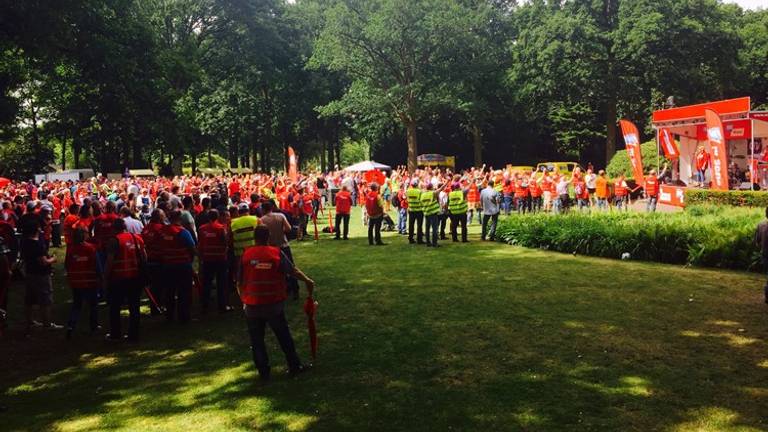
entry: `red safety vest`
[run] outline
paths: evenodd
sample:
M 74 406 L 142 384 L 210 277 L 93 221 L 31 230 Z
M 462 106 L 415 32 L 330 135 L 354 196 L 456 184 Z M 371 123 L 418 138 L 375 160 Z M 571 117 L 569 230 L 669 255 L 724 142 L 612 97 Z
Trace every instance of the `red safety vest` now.
M 587 187 L 586 182 L 582 181 L 583 180 L 579 180 L 575 182 L 574 187 L 574 191 L 578 190 L 578 193 L 576 193 L 576 198 L 579 199 L 588 199 L 589 197 L 589 193 Z
M 179 234 L 184 228 L 178 225 L 172 224 L 164 226 L 161 230 L 160 242 L 160 249 L 162 252 L 162 262 L 165 264 L 185 264 L 193 262 L 187 247 L 180 242 Z
M 65 266 L 67 273 L 67 277 L 69 284 L 72 289 L 94 289 L 98 287 L 97 260 L 96 247 L 91 244 L 85 242 L 77 245 L 73 244 L 67 247 L 67 253 L 65 261 Z
M 369 216 L 373 217 L 377 217 L 383 214 L 383 210 L 380 206 L 378 200 L 379 197 L 378 192 L 370 191 L 366 196 L 365 204 L 366 206 L 366 210 Z
M 244 284 L 241 288 L 241 300 L 243 304 L 250 305 L 272 304 L 284 301 L 287 297 L 286 275 L 280 272 L 281 253 L 279 248 L 268 246 L 254 246 L 245 250 L 241 260 Z
M 138 258 L 139 250 L 144 248 L 143 242 L 140 236 L 124 232 L 115 236 L 118 242 L 119 247 L 118 252 L 114 258 L 112 270 L 110 277 L 112 279 L 124 280 L 134 278 L 139 275 L 139 263 Z
M 627 189 L 623 184 L 624 180 L 619 180 L 615 182 L 614 183 L 614 195 L 618 197 L 622 197 L 627 195 Z
M 538 183 L 532 180 L 529 184 L 529 189 L 531 197 L 536 198 L 541 197 L 542 195 L 542 189 Z
M 523 188 L 523 184 L 522 180 L 517 180 L 515 184 L 514 194 L 515 198 L 524 198 L 526 197 L 528 193 L 528 189 L 524 187 Z
M 350 211 L 352 202 L 350 193 L 345 191 L 341 191 L 336 194 L 336 214 L 347 215 L 351 212 Z
M 113 213 L 104 213 L 95 218 L 94 223 L 94 243 L 100 248 L 104 247 L 108 239 L 114 236 L 114 232 L 113 223 L 119 216 Z
M 480 201 L 479 194 L 477 186 L 473 182 L 470 186 L 467 195 L 467 201 L 471 203 L 476 203 Z
M 221 262 L 227 260 L 227 252 L 226 229 L 222 224 L 217 221 L 213 221 L 198 228 L 198 237 L 199 241 L 198 248 L 201 260 L 209 262 Z
M 645 188 L 646 194 L 650 197 L 654 197 L 658 195 L 659 191 L 659 186 L 657 178 L 653 175 L 649 175 L 645 181 Z
M 149 222 L 144 228 L 141 234 L 145 244 L 147 255 L 147 260 L 150 262 L 154 262 L 158 263 L 162 261 L 163 257 L 163 253 L 160 241 L 161 241 L 161 231 L 164 226 L 162 223 Z

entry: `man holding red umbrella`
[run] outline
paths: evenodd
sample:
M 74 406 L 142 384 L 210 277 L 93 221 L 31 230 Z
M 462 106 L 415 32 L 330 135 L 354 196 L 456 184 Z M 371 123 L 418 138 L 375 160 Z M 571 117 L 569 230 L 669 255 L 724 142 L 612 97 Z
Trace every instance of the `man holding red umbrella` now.
M 250 335 L 253 360 L 262 381 L 268 381 L 272 373 L 264 340 L 267 324 L 276 336 L 287 361 L 289 375 L 294 376 L 307 370 L 308 366 L 300 362 L 285 314 L 284 306 L 287 296 L 286 275 L 290 275 L 305 283 L 310 299 L 314 289 L 314 282 L 295 266 L 278 247 L 268 246 L 269 238 L 269 228 L 259 224 L 254 231 L 255 245 L 246 249 L 241 259 L 238 289 L 245 312 L 248 329 Z

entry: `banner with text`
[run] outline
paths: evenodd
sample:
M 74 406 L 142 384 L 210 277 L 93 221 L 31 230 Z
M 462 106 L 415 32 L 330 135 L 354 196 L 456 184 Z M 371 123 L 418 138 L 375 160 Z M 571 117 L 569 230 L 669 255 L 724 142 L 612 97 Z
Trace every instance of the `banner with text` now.
M 641 149 L 639 139 L 639 133 L 637 128 L 631 121 L 625 120 L 620 120 L 620 125 L 625 143 L 627 153 L 632 167 L 634 179 L 638 185 L 644 185 L 644 175 L 642 161 Z
M 707 133 L 710 148 L 712 188 L 719 190 L 728 190 L 728 180 L 727 155 L 725 137 L 722 122 L 718 114 L 712 110 L 706 109 L 705 114 Z
M 666 158 L 670 160 L 674 160 L 678 158 L 680 154 L 677 144 L 674 139 L 671 133 L 668 128 L 664 128 L 659 131 L 660 142 L 660 146 L 664 152 Z

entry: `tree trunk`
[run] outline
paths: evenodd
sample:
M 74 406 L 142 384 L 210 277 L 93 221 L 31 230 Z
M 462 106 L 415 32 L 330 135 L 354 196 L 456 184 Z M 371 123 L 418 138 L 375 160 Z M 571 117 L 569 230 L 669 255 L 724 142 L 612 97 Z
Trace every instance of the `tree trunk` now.
M 326 148 L 327 150 L 327 143 L 325 140 L 321 139 L 321 143 L 322 147 L 320 157 L 321 155 L 321 171 L 324 173 L 328 171 L 326 154 L 327 156 Z
M 236 136 L 233 133 L 229 142 L 230 158 L 229 162 L 231 168 L 236 168 L 238 165 L 239 156 L 238 151 L 238 145 Z
M 196 173 L 197 169 L 197 156 L 195 153 L 191 153 L 193 154 L 190 154 L 191 164 L 191 170 L 193 176 Z
M 80 142 L 78 137 L 74 137 L 73 140 L 72 146 L 73 154 L 73 162 L 75 170 L 80 168 L 80 161 L 79 163 L 81 149 Z
M 408 156 L 407 163 L 408 171 L 412 174 L 417 168 L 417 158 L 418 154 L 417 137 L 417 125 L 415 121 L 411 120 L 407 120 L 405 123 L 407 135 Z
M 289 127 L 286 123 L 282 123 L 280 127 L 281 137 L 283 143 L 283 147 L 284 167 L 286 174 L 289 169 L 289 160 L 288 155 L 289 139 L 288 141 L 289 133 Z
M 605 163 L 606 167 L 616 151 L 617 117 L 617 106 L 615 97 L 611 97 L 608 102 L 606 108 L 606 126 L 607 132 L 605 154 L 606 158 Z
M 482 149 L 483 145 L 482 140 L 482 131 L 480 127 L 476 125 L 473 125 L 472 130 L 473 147 L 474 161 L 474 167 L 481 167 L 483 162 L 482 161 Z
M 143 158 L 141 142 L 150 142 L 146 137 L 140 141 L 139 140 L 135 141 L 132 146 L 132 150 L 133 168 L 144 168 L 146 165 Z
M 208 144 L 207 154 L 208 164 L 208 168 L 213 168 L 212 150 L 211 148 L 212 146 L 210 142 Z
M 62 133 L 61 140 L 61 167 L 62 171 L 66 170 L 66 149 L 67 137 L 66 133 Z
M 258 136 L 254 132 L 253 141 L 253 145 L 251 149 L 252 154 L 251 155 L 251 167 L 255 173 L 259 168 L 259 140 L 255 138 Z

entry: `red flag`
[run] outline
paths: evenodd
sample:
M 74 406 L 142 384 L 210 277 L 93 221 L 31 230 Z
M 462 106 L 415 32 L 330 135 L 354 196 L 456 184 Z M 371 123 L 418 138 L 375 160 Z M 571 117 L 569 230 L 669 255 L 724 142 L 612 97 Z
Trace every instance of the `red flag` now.
M 289 145 L 288 150 L 288 175 L 291 181 L 295 184 L 297 180 L 298 176 L 298 159 L 293 149 Z
M 318 304 L 313 298 L 314 297 L 309 296 L 306 300 L 304 306 L 304 311 L 307 316 L 307 320 L 309 336 L 310 340 L 310 347 L 313 360 L 316 358 L 318 348 L 318 344 L 316 327 L 315 316 Z
M 712 110 L 706 109 L 705 115 L 707 130 L 707 135 L 710 147 L 712 178 L 712 185 L 713 189 L 722 190 L 728 190 L 727 153 L 722 122 L 718 114 Z
M 382 187 L 386 179 L 385 175 L 381 171 L 377 170 L 367 171 L 364 175 L 364 179 L 369 183 L 376 183 Z
M 637 128 L 631 121 L 625 120 L 620 120 L 620 125 L 625 142 L 626 150 L 632 166 L 633 176 L 638 185 L 644 185 L 644 176 L 641 151 L 639 139 L 639 133 Z
M 663 150 L 668 160 L 674 160 L 678 158 L 680 154 L 678 147 L 671 133 L 667 128 L 662 128 L 659 133 L 660 141 L 660 146 Z

